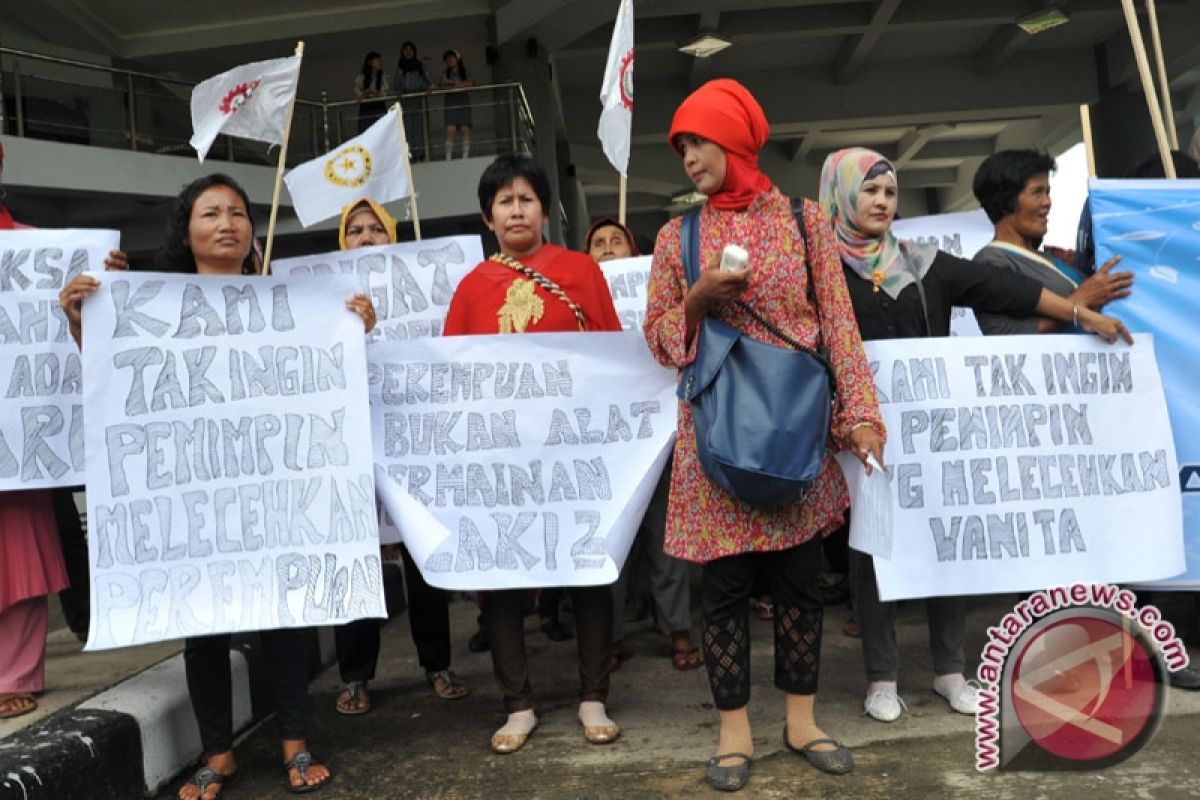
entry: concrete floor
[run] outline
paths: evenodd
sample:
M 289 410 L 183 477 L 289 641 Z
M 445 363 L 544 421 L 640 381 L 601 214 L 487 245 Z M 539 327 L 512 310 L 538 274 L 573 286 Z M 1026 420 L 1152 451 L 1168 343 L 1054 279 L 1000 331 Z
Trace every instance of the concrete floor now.
M 528 617 L 527 639 L 540 726 L 523 751 L 502 758 L 488 749 L 489 734 L 504 721 L 488 655 L 467 653 L 466 638 L 474 628 L 474 606 L 461 600 L 452 604 L 456 669 L 474 690 L 468 698 L 451 703 L 434 698 L 422 678 L 403 617 L 387 626 L 372 711 L 363 717 L 340 717 L 332 708 L 338 685 L 336 669 L 326 671 L 313 683 L 315 717 L 311 746 L 333 769 L 336 777 L 318 796 L 325 798 L 419 798 L 423 800 L 526 798 L 682 798 L 722 796 L 703 783 L 703 764 L 716 743 L 717 720 L 703 670 L 680 674 L 669 667 L 667 641 L 646 623 L 631 624 L 628 643 L 637 654 L 613 676 L 609 714 L 624 727 L 622 738 L 607 748 L 586 745 L 576 719 L 574 642 L 550 643 L 536 628 L 536 617 Z M 931 669 L 922 606 L 915 602 L 902 608 L 898 633 L 902 646 L 901 694 L 910 705 L 907 716 L 888 726 L 860 714 L 865 687 L 858 642 L 840 634 L 847 608 L 836 606 L 827 611 L 818 713 L 824 729 L 855 749 L 856 770 L 840 779 L 819 773 L 782 747 L 783 698 L 771 685 L 770 623 L 754 621 L 752 716 L 756 732 L 756 756 L 744 798 L 977 798 L 991 800 L 1047 798 L 1179 798 L 1200 796 L 1200 695 L 1171 691 L 1167 721 L 1154 741 L 1129 760 L 1104 772 L 978 774 L 973 767 L 973 718 L 956 715 L 930 691 Z M 237 745 L 242 773 L 225 796 L 233 798 L 272 798 L 286 795 L 273 723 L 267 720 Z M 982 631 L 1011 606 L 1011 598 L 987 598 L 970 604 L 968 658 L 973 662 L 982 645 Z M 158 796 L 175 797 L 179 779 Z

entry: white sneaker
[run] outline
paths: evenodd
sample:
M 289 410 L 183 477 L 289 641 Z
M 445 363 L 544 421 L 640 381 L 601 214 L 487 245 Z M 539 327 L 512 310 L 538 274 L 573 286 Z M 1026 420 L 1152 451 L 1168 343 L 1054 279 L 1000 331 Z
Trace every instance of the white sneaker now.
M 893 722 L 899 719 L 907 708 L 905 703 L 893 689 L 877 689 L 869 693 L 864 703 L 864 713 L 879 721 L 887 723 Z
M 951 708 L 958 713 L 970 715 L 976 715 L 979 709 L 978 692 L 982 687 L 977 680 L 967 680 L 956 690 L 945 690 L 935 681 L 933 687 L 934 692 L 948 701 Z

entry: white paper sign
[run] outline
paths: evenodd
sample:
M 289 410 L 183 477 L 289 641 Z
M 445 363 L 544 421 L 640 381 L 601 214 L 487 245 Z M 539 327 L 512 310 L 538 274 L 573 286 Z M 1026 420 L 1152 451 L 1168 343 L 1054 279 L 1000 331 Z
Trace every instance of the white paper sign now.
M 893 558 L 875 562 L 881 599 L 1019 592 L 1078 582 L 1134 582 L 1172 577 L 1184 569 L 1179 471 L 1151 335 L 1142 334 L 1134 346 L 1108 345 L 1093 336 L 1030 336 L 886 340 L 865 343 L 889 435 L 885 454 L 896 494 Z
M 366 382 L 366 359 L 362 322 L 344 303 L 359 287 L 353 275 L 301 278 L 109 273 L 101 276 L 101 288 L 84 304 L 83 355 L 89 534 L 93 614 L 88 649 L 102 649 L 194 635 L 343 623 L 359 618 L 384 616 Z
M 401 340 L 440 335 L 451 298 L 458 284 L 467 273 L 484 258 L 479 236 L 455 236 L 326 253 L 272 262 L 272 270 L 279 275 L 318 275 L 349 274 L 357 276 L 360 290 L 371 298 L 378 316 L 377 327 L 369 334 L 368 342 Z
M 606 584 L 615 581 L 673 443 L 676 414 L 675 374 L 653 361 L 639 333 L 555 333 L 502 336 L 450 337 L 371 346 L 369 376 L 379 495 L 429 584 L 443 588 L 464 590 Z
M 648 283 L 652 259 L 651 255 L 630 258 L 609 260 L 599 264 L 609 286 L 615 308 L 625 331 L 642 331 L 646 313 Z
M 850 527 L 848 544 L 851 548 L 878 558 L 890 559 L 893 551 L 893 526 L 892 513 L 894 500 L 890 484 L 890 477 L 873 455 L 868 455 L 868 462 L 873 469 L 869 476 L 860 460 L 848 451 L 843 451 L 834 455 L 846 481 L 851 503 Z
M 84 483 L 83 422 L 81 395 L 81 362 L 58 297 L 63 286 L 77 275 L 88 270 L 103 271 L 105 257 L 120 246 L 117 230 L 24 229 L 0 231 L 0 389 L 0 491 L 78 485 Z
M 969 260 L 994 238 L 994 228 L 981 208 L 975 211 L 940 214 L 896 220 L 892 227 L 893 233 L 900 239 L 922 244 L 933 244 L 946 253 Z M 951 336 L 978 336 L 982 335 L 973 311 L 969 308 L 955 307 L 951 310 Z

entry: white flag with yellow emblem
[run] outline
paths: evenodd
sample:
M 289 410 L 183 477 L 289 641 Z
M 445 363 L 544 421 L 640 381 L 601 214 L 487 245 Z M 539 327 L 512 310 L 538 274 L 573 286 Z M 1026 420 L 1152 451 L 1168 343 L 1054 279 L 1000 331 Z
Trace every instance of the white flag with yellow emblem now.
M 364 132 L 329 153 L 293 168 L 284 178 L 298 219 L 305 228 L 330 217 L 337 216 L 345 205 L 365 197 L 382 204 L 408 196 L 411 192 L 406 165 L 407 147 L 400 119 L 400 106 L 396 103 L 389 112 Z

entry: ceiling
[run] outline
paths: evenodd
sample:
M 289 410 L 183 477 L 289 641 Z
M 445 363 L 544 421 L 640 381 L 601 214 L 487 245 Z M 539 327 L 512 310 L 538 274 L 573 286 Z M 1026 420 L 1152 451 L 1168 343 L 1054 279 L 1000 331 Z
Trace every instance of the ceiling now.
M 958 210 L 971 205 L 970 179 L 982 158 L 1002 147 L 1037 146 L 1056 151 L 1079 139 L 1078 103 L 1095 101 L 1102 85 L 1135 84 L 1136 78 L 1119 0 L 635 0 L 636 94 L 629 185 L 630 214 L 661 220 L 675 197 L 691 187 L 665 140 L 672 112 L 687 93 L 711 77 L 734 77 L 756 93 L 771 123 L 771 138 L 760 159 L 763 169 L 788 193 L 814 195 L 821 162 L 831 150 L 851 145 L 871 146 L 893 159 L 899 168 L 902 213 Z M 310 52 L 342 52 L 353 65 L 370 42 L 443 41 L 457 35 L 502 48 L 537 41 L 550 60 L 558 106 L 555 120 L 539 119 L 539 136 L 554 136 L 560 153 L 568 153 L 592 216 L 617 210 L 617 179 L 597 143 L 598 97 L 617 0 L 349 0 L 335 5 L 323 0 L 42 0 L 0 11 L 0 29 L 9 19 L 33 36 L 144 69 L 200 79 L 254 53 L 281 53 L 300 37 L 312 43 Z M 1177 115 L 1188 135 L 1200 109 L 1200 0 L 1157 0 L 1168 69 L 1177 98 Z M 733 45 L 710 59 L 696 59 L 678 52 L 677 46 L 701 32 L 715 32 Z M 1015 26 L 1019 17 L 1053 7 L 1068 14 L 1070 23 L 1032 36 Z

